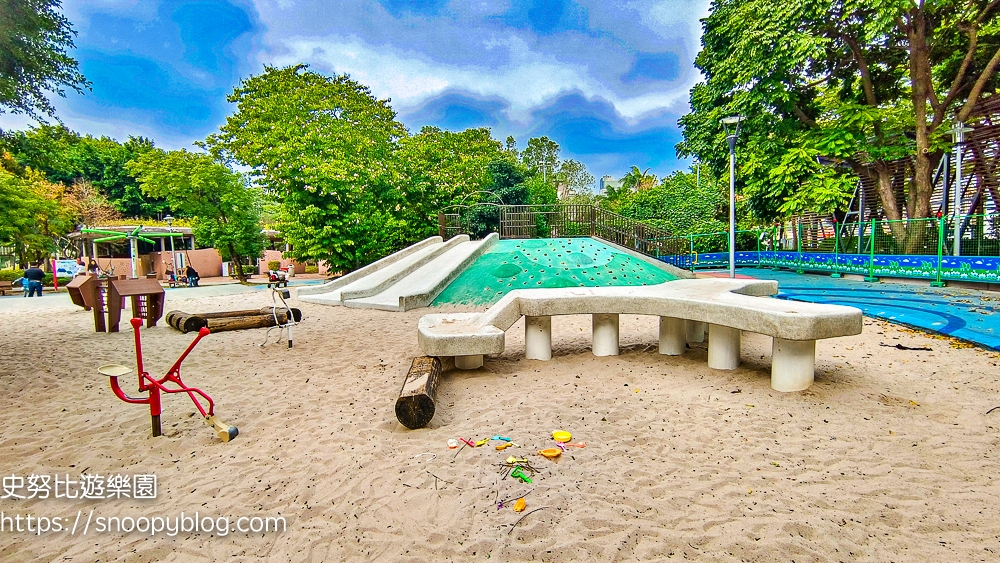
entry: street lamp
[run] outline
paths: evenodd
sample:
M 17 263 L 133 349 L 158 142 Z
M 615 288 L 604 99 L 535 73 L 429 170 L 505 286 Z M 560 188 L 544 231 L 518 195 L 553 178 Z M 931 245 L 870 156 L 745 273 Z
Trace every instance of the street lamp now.
M 735 149 L 741 123 L 743 119 L 741 115 L 725 117 L 721 120 L 726 134 L 726 139 L 729 147 L 730 161 L 729 234 L 729 260 L 730 278 L 735 278 L 735 239 L 736 232 L 735 209 Z
M 700 161 L 701 160 L 696 157 L 693 162 L 696 167 L 696 187 L 700 189 Z
M 955 146 L 955 156 L 956 184 L 953 190 L 953 213 L 954 217 L 953 224 L 953 256 L 960 256 L 961 238 L 961 227 L 962 211 L 961 207 L 963 160 L 964 134 L 973 131 L 973 128 L 967 127 L 960 121 L 956 121 L 953 125 L 950 132 Z
M 172 225 L 174 218 L 170 215 L 163 217 L 168 226 L 168 230 L 171 234 L 170 238 L 171 258 L 171 263 L 170 261 L 171 270 L 175 276 L 174 280 L 178 277 L 178 273 L 176 269 L 176 255 L 174 249 L 174 242 L 172 234 Z

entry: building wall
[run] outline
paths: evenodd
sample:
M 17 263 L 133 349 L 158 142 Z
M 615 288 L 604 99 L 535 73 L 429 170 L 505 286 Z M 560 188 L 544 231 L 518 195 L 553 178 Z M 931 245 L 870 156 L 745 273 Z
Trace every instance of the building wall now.
M 189 264 L 198 272 L 201 277 L 218 277 L 222 275 L 222 257 L 214 247 L 205 249 L 191 250 L 183 252 L 187 264 Z M 165 273 L 171 260 L 170 251 L 165 252 L 153 252 L 146 255 L 155 269 L 158 279 L 162 280 L 167 278 Z M 145 269 L 143 273 L 148 273 L 154 269 Z
M 259 274 L 266 274 L 268 271 L 268 267 L 267 262 L 274 260 L 281 261 L 281 268 L 286 268 L 290 265 L 294 265 L 295 270 L 294 271 L 295 274 L 305 274 L 305 265 L 286 258 L 282 257 L 283 252 L 275 250 L 265 250 L 262 257 L 259 262 L 258 271 Z

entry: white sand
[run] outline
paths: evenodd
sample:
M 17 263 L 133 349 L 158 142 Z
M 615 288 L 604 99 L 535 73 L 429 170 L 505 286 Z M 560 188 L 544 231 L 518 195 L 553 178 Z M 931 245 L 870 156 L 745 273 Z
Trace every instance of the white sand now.
M 769 338 L 745 334 L 742 367 L 730 373 L 707 369 L 703 344 L 678 359 L 656 354 L 656 318 L 622 316 L 622 356 L 605 358 L 591 356 L 589 317 L 554 318 L 554 358 L 548 362 L 524 360 L 522 322 L 510 329 L 507 354 L 472 372 L 450 372 L 439 386 L 438 412 L 427 430 L 408 431 L 395 421 L 393 404 L 410 361 L 417 354 L 415 322 L 427 309 L 402 314 L 297 303 L 305 315 L 290 351 L 282 344 L 259 348 L 265 329 L 207 336 L 184 365 L 185 380 L 215 397 L 221 419 L 239 426 L 240 437 L 224 444 L 199 420 L 187 398 L 175 394 L 164 399 L 164 437 L 150 438 L 147 408 L 118 401 L 96 369 L 101 363 L 133 363 L 131 332 L 94 334 L 90 314 L 70 305 L 64 294 L 31 311 L 11 301 L 0 302 L 0 475 L 156 473 L 160 488 L 157 500 L 0 500 L 5 516 L 14 513 L 64 517 L 115 516 L 285 516 L 288 530 L 277 534 L 179 533 L 176 537 L 113 533 L 0 533 L 0 561 L 293 561 L 572 560 L 921 561 L 996 560 L 1000 544 L 1000 484 L 997 475 L 999 412 L 984 413 L 1000 403 L 1000 360 L 995 352 L 950 347 L 950 342 L 867 320 L 864 335 L 819 343 L 816 383 L 808 392 L 781 394 L 769 389 Z M 143 332 L 146 366 L 162 373 L 193 338 L 162 325 Z M 264 292 L 183 300 L 184 291 L 170 291 L 166 307 L 190 312 L 250 308 L 271 304 Z M 530 486 L 498 478 L 498 463 L 511 454 L 526 454 L 541 471 Z M 559 427 L 588 445 L 552 462 L 531 454 L 552 444 L 550 432 Z M 490 448 L 447 450 L 450 437 L 478 438 L 506 435 L 525 447 L 498 452 Z M 528 516 L 510 531 L 520 516 L 495 501 L 527 492 Z M 903 351 L 880 344 L 933 347 L 933 352 Z

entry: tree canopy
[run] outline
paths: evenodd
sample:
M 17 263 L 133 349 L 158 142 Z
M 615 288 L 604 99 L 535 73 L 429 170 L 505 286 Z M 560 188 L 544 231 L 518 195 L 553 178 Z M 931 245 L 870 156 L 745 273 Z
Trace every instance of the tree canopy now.
M 266 67 L 263 73 L 243 81 L 227 99 L 238 106 L 217 134 L 208 137 L 205 145 L 218 157 L 248 166 L 252 176 L 266 191 L 283 201 L 278 225 L 296 258 L 303 260 L 327 260 L 334 269 L 351 269 L 383 256 L 400 245 L 405 224 L 396 214 L 403 201 L 392 187 L 397 173 L 389 163 L 405 130 L 386 100 L 377 100 L 366 87 L 344 75 L 327 77 L 308 70 L 305 64 L 282 68 Z
M 54 116 L 54 109 L 45 94 L 49 92 L 64 96 L 66 87 L 82 93 L 90 85 L 78 69 L 77 61 L 67 54 L 74 46 L 73 39 L 75 33 L 70 23 L 59 11 L 60 0 L 0 0 L 0 114 L 7 112 L 22 113 L 36 119 Z
M 224 259 L 234 261 L 239 279 L 246 279 L 242 266 L 247 259 L 259 256 L 263 249 L 263 238 L 261 234 L 261 195 L 258 189 L 247 186 L 242 177 L 208 155 L 183 150 L 167 152 L 155 148 L 145 152 L 127 165 L 128 170 L 137 178 L 143 191 L 153 196 L 166 199 L 171 208 L 193 218 L 192 229 L 196 238 L 217 248 Z
M 23 131 L 17 131 L 9 133 L 6 143 L 15 159 L 22 165 L 44 173 L 48 180 L 69 186 L 80 181 L 89 182 L 114 206 L 121 215 L 129 217 L 155 217 L 169 210 L 166 201 L 143 193 L 134 176 L 126 170 L 126 164 L 154 146 L 151 140 L 140 137 L 130 137 L 124 144 L 108 137 L 83 136 L 62 126 L 43 125 Z
M 738 145 L 739 181 L 753 213 L 763 221 L 801 210 L 828 211 L 845 203 L 859 175 L 876 179 L 883 208 L 889 219 L 899 219 L 903 214 L 892 188 L 892 161 L 905 157 L 914 159 L 914 179 L 907 192 L 906 210 L 911 218 L 930 215 L 931 175 L 948 144 L 944 132 L 953 120 L 967 120 L 973 105 L 997 86 L 995 70 L 1000 60 L 1000 28 L 997 24 L 995 0 L 906 2 L 894 0 L 795 0 L 778 4 L 764 0 L 716 0 L 704 22 L 703 47 L 695 63 L 707 78 L 691 91 L 691 113 L 681 118 L 684 139 L 678 146 L 679 155 L 698 157 L 720 176 L 728 165 L 720 118 L 737 113 L 745 118 Z

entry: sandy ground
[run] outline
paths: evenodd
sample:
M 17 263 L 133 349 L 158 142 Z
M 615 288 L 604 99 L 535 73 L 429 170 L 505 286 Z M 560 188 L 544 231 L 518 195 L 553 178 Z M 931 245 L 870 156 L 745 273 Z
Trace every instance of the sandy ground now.
M 175 394 L 164 399 L 164 437 L 150 438 L 146 406 L 125 404 L 113 396 L 98 365 L 133 362 L 131 332 L 95 334 L 90 314 L 72 306 L 64 294 L 35 301 L 0 297 L 0 475 L 157 474 L 159 490 L 156 500 L 2 499 L 2 513 L 63 518 L 66 531 L 81 514 L 76 532 L 0 532 L 0 561 L 416 561 L 463 560 L 616 561 L 680 559 L 748 561 L 996 561 L 1000 550 L 1000 479 L 996 479 L 1000 410 L 985 414 L 1000 403 L 1000 360 L 995 352 L 966 348 L 880 322 L 866 321 L 863 336 L 819 342 L 816 384 L 807 392 L 782 394 L 769 389 L 769 338 L 745 334 L 742 367 L 729 373 L 707 369 L 704 344 L 675 359 L 656 354 L 656 318 L 622 316 L 622 355 L 598 359 L 589 352 L 590 318 L 577 316 L 553 319 L 554 358 L 548 362 L 524 360 L 522 322 L 509 331 L 507 353 L 473 372 L 449 372 L 439 387 L 439 410 L 428 429 L 408 431 L 396 422 L 392 406 L 417 345 L 415 323 L 428 310 L 394 313 L 299 303 L 306 319 L 295 331 L 295 348 L 264 342 L 265 329 L 213 334 L 203 340 L 184 364 L 185 380 L 214 396 L 220 417 L 241 429 L 237 440 L 224 444 L 200 421 L 187 398 Z M 280 533 L 141 533 L 81 532 L 88 517 L 190 517 L 196 511 L 200 517 L 283 516 L 288 529 Z M 266 292 L 231 293 L 168 292 L 167 310 L 203 311 L 251 308 L 271 304 Z M 192 339 L 164 325 L 143 332 L 147 370 L 162 373 Z M 587 444 L 554 462 L 533 455 L 558 427 Z M 500 464 L 509 454 L 526 455 L 539 470 L 531 484 L 499 479 Z M 448 438 L 482 438 L 497 434 L 511 437 L 522 448 L 447 450 Z M 526 494 L 525 518 L 496 502 Z M 933 351 L 899 350 L 897 344 Z

